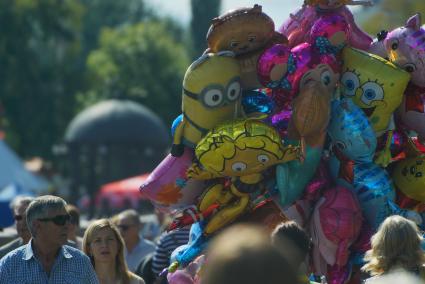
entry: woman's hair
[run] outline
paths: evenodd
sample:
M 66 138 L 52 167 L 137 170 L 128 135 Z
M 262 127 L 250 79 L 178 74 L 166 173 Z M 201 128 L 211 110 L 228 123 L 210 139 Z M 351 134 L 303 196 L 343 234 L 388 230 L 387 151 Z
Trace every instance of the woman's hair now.
M 397 265 L 400 266 L 409 271 L 415 271 L 423 265 L 425 261 L 425 257 L 421 247 L 421 242 L 422 238 L 415 223 L 403 217 L 396 215 L 387 218 L 380 226 L 377 232 L 371 237 L 371 244 L 372 248 L 366 252 L 365 257 L 366 264 L 361 269 L 374 275 L 379 275 L 387 272 L 393 267 Z
M 118 246 L 118 251 L 115 260 L 116 273 L 117 277 L 121 280 L 123 284 L 128 284 L 130 280 L 132 273 L 128 269 L 124 256 L 124 242 L 120 234 L 118 229 L 110 220 L 106 219 L 102 219 L 95 221 L 86 229 L 83 240 L 83 249 L 84 253 L 88 255 L 94 268 L 95 266 L 95 260 L 93 256 L 90 251 L 90 246 L 96 234 L 102 229 L 106 228 L 110 228 L 113 232 L 116 238 Z

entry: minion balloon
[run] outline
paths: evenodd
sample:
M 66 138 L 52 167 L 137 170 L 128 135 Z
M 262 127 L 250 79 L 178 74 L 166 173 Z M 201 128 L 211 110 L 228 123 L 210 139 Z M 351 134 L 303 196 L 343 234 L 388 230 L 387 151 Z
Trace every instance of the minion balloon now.
M 183 81 L 182 104 L 182 119 L 174 131 L 173 144 L 171 151 L 172 156 L 180 157 L 183 153 L 183 145 L 194 148 L 204 135 L 211 129 L 220 123 L 239 117 L 241 113 L 241 96 L 240 67 L 232 52 L 225 51 L 214 54 L 210 53 L 203 55 L 189 66 L 187 70 Z
M 394 129 L 393 114 L 397 107 L 401 104 L 404 91 L 410 79 L 410 74 L 399 68 L 390 62 L 380 57 L 347 46 L 343 51 L 343 72 L 341 78 L 343 89 L 342 93 L 346 97 L 352 98 L 353 102 L 361 108 L 368 117 L 370 123 L 378 138 L 388 131 L 388 136 L 385 145 L 385 149 L 377 156 L 376 163 L 386 166 L 391 159 L 390 147 L 392 136 L 392 130 Z

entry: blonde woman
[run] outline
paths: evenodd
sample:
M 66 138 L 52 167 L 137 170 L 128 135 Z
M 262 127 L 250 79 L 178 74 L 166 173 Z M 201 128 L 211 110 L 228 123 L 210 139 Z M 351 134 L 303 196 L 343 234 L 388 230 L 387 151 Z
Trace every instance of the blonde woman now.
M 89 257 L 94 268 L 100 283 L 105 284 L 111 283 L 118 284 L 143 284 L 145 283 L 143 279 L 129 271 L 124 258 L 124 242 L 116 226 L 111 223 L 108 219 L 101 219 L 92 223 L 85 232 L 83 240 L 83 250 Z
M 425 273 L 424 265 L 425 261 L 424 253 L 421 247 L 422 238 L 415 223 L 398 215 L 394 215 L 387 218 L 380 226 L 377 232 L 372 236 L 371 243 L 372 248 L 366 252 L 365 259 L 366 263 L 361 269 L 370 273 L 373 277 L 366 280 L 366 283 L 371 283 L 382 276 L 402 271 L 406 271 L 417 275 L 424 279 Z

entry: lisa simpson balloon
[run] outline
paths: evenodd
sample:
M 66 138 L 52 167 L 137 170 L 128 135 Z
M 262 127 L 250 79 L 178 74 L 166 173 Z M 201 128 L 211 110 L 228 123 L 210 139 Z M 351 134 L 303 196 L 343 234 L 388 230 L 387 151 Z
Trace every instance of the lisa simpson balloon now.
M 190 65 L 186 72 L 183 82 L 182 107 L 183 118 L 174 130 L 173 144 L 171 154 L 177 157 L 183 154 L 184 145 L 194 148 L 201 138 L 211 129 L 224 121 L 234 119 L 240 116 L 241 112 L 241 94 L 240 71 L 239 65 L 231 52 L 224 52 L 216 54 L 207 54 L 202 56 Z
M 279 134 L 271 127 L 257 120 L 244 120 L 226 123 L 212 130 L 198 143 L 195 152 L 200 165 L 194 164 L 188 172 L 190 176 L 196 179 L 210 179 L 216 177 L 232 177 L 230 189 L 225 187 L 220 182 L 209 187 L 199 203 L 199 209 L 202 213 L 217 202 L 220 206 L 218 212 L 213 215 L 206 226 L 204 231 L 206 235 L 211 234 L 221 227 L 231 222 L 243 213 L 248 207 L 250 200 L 250 194 L 265 188 L 260 185 L 264 178 L 262 172 L 273 165 L 299 158 L 299 148 L 292 146 L 283 146 Z

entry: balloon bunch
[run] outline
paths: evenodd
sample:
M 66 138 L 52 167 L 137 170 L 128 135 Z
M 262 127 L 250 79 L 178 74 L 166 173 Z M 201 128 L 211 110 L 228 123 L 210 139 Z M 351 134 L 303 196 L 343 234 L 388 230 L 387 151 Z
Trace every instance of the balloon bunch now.
M 420 144 L 425 135 L 422 95 L 425 85 L 424 67 L 415 63 L 425 62 L 424 43 L 425 34 L 418 14 L 407 21 L 406 27 L 381 33 L 375 41 L 358 27 L 346 5 L 370 5 L 367 1 L 339 0 L 306 0 L 304 5 L 276 32 L 274 23 L 259 5 L 230 11 L 212 20 L 207 36 L 208 49 L 188 67 L 183 81 L 182 96 L 182 113 L 172 125 L 173 144 L 170 153 L 141 187 L 141 194 L 152 200 L 155 206 L 175 215 L 169 230 L 191 225 L 193 234 L 189 243 L 174 253 L 175 262 L 169 272 L 187 265 L 202 253 L 211 238 L 224 227 L 239 220 L 249 220 L 271 225 L 277 220 L 294 219 L 312 235 L 313 244 L 311 269 L 313 273 L 327 276 L 329 283 L 342 284 L 349 279 L 354 256 L 367 250 L 369 236 L 388 215 L 400 214 L 422 225 L 421 213 L 425 211 L 425 157 Z M 417 131 L 419 138 L 412 137 L 412 131 Z

